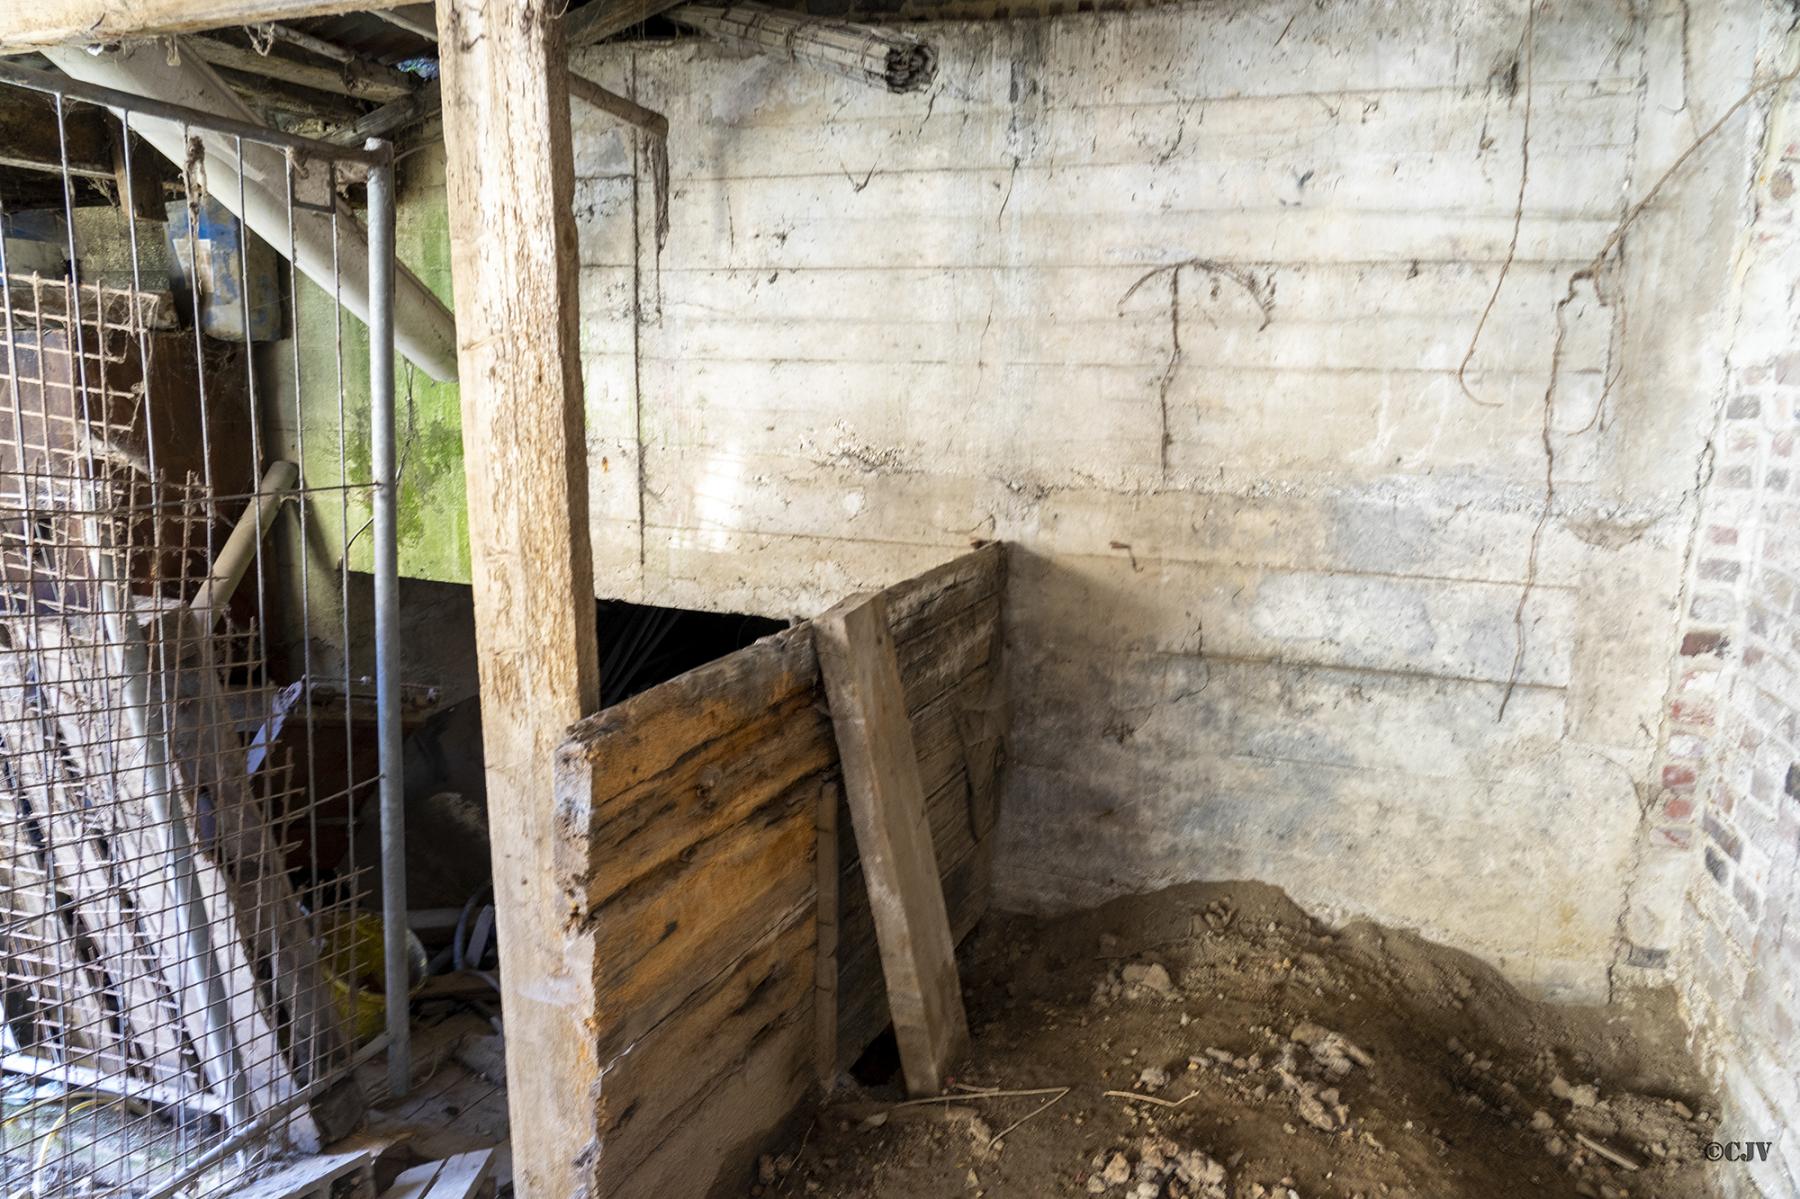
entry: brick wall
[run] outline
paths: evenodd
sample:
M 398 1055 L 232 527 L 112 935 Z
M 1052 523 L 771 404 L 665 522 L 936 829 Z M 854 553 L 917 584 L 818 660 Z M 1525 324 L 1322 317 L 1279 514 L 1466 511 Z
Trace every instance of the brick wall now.
M 1706 468 L 1655 775 L 1651 822 L 1642 861 L 1649 894 L 1633 905 L 1626 964 L 1672 968 L 1725 1097 L 1723 1140 L 1774 1140 L 1772 1159 L 1725 1175 L 1729 1193 L 1787 1197 L 1800 1193 L 1800 1002 L 1800 634 L 1800 348 L 1794 337 L 1800 325 L 1800 224 L 1795 224 L 1800 176 L 1800 97 L 1790 87 L 1760 106 L 1748 225 L 1735 254 L 1741 274 L 1726 381 Z M 1795 51 L 1783 22 L 1765 40 L 1761 66 L 1766 78 L 1792 69 Z

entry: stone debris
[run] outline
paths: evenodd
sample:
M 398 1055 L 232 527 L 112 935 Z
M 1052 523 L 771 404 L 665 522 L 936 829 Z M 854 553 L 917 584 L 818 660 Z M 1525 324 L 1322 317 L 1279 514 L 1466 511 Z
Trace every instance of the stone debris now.
M 1571 1085 L 1564 1077 L 1558 1074 L 1551 1081 L 1550 1090 L 1555 1097 L 1566 1101 L 1574 1108 L 1592 1108 L 1600 1101 L 1597 1088 L 1590 1084 Z
M 1373 1063 L 1372 1056 L 1340 1034 L 1310 1022 L 1301 1022 L 1295 1026 L 1290 1035 L 1291 1040 L 1305 1046 L 1316 1061 L 1335 1077 L 1347 1076 L 1355 1067 L 1369 1068 Z
M 1121 1193 L 1133 1199 L 1228 1199 L 1228 1175 L 1225 1167 L 1202 1151 L 1184 1148 L 1167 1136 L 1155 1134 L 1143 1137 L 1137 1144 L 1135 1162 L 1122 1150 L 1096 1156 L 1091 1164 L 1096 1168 L 1086 1184 L 1089 1194 L 1101 1194 L 1119 1187 L 1127 1188 Z
M 1176 989 L 1166 968 L 1158 962 L 1132 963 L 1125 965 L 1121 971 L 1121 979 L 1128 997 L 1136 998 L 1147 992 L 1161 998 L 1173 998 L 1176 994 Z
M 1289 1096 L 1298 1115 L 1308 1124 L 1322 1131 L 1334 1133 L 1348 1124 L 1348 1106 L 1341 1102 L 1340 1091 L 1335 1087 L 1326 1087 L 1305 1075 L 1304 1067 L 1294 1043 L 1283 1044 L 1273 1070 L 1283 1089 Z

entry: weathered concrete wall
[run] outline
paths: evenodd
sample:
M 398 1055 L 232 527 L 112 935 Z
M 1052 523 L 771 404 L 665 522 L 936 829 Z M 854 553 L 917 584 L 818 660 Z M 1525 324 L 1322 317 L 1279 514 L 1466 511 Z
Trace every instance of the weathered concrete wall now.
M 1524 5 L 1430 0 L 1330 6 L 1255 0 L 1043 21 L 934 28 L 944 68 L 929 97 L 894 97 L 694 44 L 602 50 L 577 65 L 671 117 L 674 184 L 670 241 L 657 253 L 648 183 L 632 184 L 633 145 L 579 105 L 576 114 L 596 557 L 602 591 L 655 602 L 780 613 L 817 611 L 851 588 L 890 582 L 983 536 L 1017 542 L 1008 617 L 1016 716 L 999 885 L 1009 903 L 1058 907 L 1187 878 L 1252 876 L 1281 882 L 1308 904 L 1407 923 L 1482 953 L 1539 991 L 1605 995 L 1646 790 L 1693 512 L 1690 493 L 1721 381 L 1729 256 L 1747 169 L 1741 136 L 1715 138 L 1628 231 L 1620 266 L 1571 282 L 1675 157 L 1743 91 L 1754 62 L 1757 6 L 1561 4 L 1539 13 L 1526 58 Z M 1455 374 L 1507 259 L 1511 268 L 1460 390 Z M 1531 162 L 1513 251 L 1528 94 Z M 1557 381 L 1549 386 L 1558 300 L 1568 295 Z M 1546 521 L 1546 415 L 1555 491 Z
M 1747 135 L 1757 168 L 1733 258 L 1738 286 L 1727 310 L 1733 321 L 1728 373 L 1702 474 L 1703 495 L 1689 568 L 1636 891 L 1626 925 L 1628 965 L 1678 977 L 1701 1045 L 1721 1081 L 1724 1103 L 1721 1142 L 1774 1142 L 1769 1158 L 1722 1172 L 1728 1195 L 1800 1195 L 1800 924 L 1800 688 L 1800 401 L 1800 300 L 1794 289 L 1799 275 L 1800 96 L 1790 87 L 1761 96 Z M 1763 78 L 1780 78 L 1800 65 L 1790 14 L 1771 12 L 1761 62 Z

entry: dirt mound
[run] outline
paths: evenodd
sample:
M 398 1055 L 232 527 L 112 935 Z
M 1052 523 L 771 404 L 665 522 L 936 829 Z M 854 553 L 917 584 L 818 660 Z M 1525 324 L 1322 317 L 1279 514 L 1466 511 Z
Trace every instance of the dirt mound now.
M 846 1079 L 795 1143 L 764 1158 L 754 1195 L 1031 1197 L 1090 1194 L 1132 1199 L 1515 1199 L 1519 1196 L 1690 1199 L 1706 1194 L 1712 1112 L 1666 997 L 1646 997 L 1602 1010 L 1530 1002 L 1481 961 L 1406 933 L 1363 922 L 1334 930 L 1311 919 L 1276 887 L 1238 883 L 1183 886 L 1055 920 L 997 917 L 968 948 L 963 973 L 975 1048 L 944 1101 L 899 1103 L 898 1078 L 860 1087 Z

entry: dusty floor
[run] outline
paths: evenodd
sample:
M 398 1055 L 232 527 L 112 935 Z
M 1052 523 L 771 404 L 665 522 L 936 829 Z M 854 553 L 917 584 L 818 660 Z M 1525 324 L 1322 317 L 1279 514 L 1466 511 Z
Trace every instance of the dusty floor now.
M 975 1045 L 949 1101 L 896 1106 L 899 1082 L 840 1088 L 786 1148 L 763 1158 L 752 1194 L 877 1197 L 1109 1195 L 1132 1199 L 1351 1199 L 1508 1199 L 1571 1196 L 1695 1199 L 1710 1193 L 1702 1151 L 1714 1122 L 1672 1012 L 1654 999 L 1607 1011 L 1531 1003 L 1478 960 L 1398 931 L 1361 923 L 1333 931 L 1313 921 L 1273 886 L 1239 883 L 1180 887 L 1048 922 L 998 917 L 965 948 L 963 972 Z

